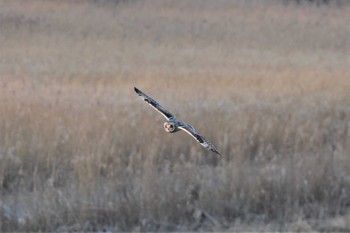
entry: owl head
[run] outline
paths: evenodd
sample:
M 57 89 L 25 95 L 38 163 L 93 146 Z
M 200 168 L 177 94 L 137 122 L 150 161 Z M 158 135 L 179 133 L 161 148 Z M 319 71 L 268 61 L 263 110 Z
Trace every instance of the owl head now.
M 165 122 L 164 124 L 164 128 L 166 132 L 171 133 L 175 131 L 176 129 L 175 124 L 171 122 Z

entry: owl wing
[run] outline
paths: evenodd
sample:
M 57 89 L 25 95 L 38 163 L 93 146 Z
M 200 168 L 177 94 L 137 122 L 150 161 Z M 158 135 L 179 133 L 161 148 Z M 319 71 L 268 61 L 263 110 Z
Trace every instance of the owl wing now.
M 220 155 L 220 152 L 206 139 L 197 133 L 195 129 L 190 125 L 187 124 L 183 122 L 181 122 L 181 124 L 177 127 L 184 131 L 191 135 L 191 136 L 199 142 L 202 146 L 215 153 L 219 155 Z
M 160 113 L 168 120 L 171 118 L 175 117 L 174 115 L 164 108 L 158 103 L 153 99 L 145 94 L 141 91 L 135 87 L 134 88 L 135 92 L 146 102 L 152 107 L 158 111 Z

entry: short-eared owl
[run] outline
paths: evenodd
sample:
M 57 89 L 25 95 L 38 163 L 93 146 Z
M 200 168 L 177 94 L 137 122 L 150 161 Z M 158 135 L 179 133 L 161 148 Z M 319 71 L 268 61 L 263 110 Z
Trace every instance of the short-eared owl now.
M 164 128 L 166 132 L 171 133 L 178 132 L 176 131 L 183 130 L 189 134 L 194 138 L 204 147 L 211 151 L 212 151 L 220 156 L 220 152 L 207 140 L 196 132 L 196 130 L 190 125 L 177 119 L 174 115 L 164 108 L 154 100 L 135 87 L 134 88 L 135 92 L 145 101 L 152 107 L 155 109 L 164 116 L 167 120 L 164 124 Z

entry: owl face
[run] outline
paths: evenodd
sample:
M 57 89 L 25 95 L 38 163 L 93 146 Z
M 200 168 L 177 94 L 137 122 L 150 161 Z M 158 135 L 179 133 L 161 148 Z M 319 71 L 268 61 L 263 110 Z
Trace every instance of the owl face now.
M 166 132 L 170 133 L 175 132 L 176 128 L 174 123 L 170 122 L 165 122 L 164 124 L 164 128 Z

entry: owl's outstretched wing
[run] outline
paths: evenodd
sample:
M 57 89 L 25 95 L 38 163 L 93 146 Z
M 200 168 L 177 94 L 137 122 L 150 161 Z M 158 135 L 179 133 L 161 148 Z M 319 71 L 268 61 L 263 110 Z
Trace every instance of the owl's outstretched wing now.
M 213 152 L 219 155 L 220 155 L 220 152 L 206 139 L 197 133 L 195 129 L 190 125 L 187 124 L 183 122 L 182 121 L 179 127 L 182 131 L 183 130 L 189 134 L 195 139 L 204 147 Z
M 153 99 L 145 94 L 141 91 L 135 87 L 134 88 L 135 92 L 146 102 L 152 107 L 158 111 L 160 113 L 168 120 L 173 117 L 174 117 L 174 115 L 164 108 L 158 103 Z

